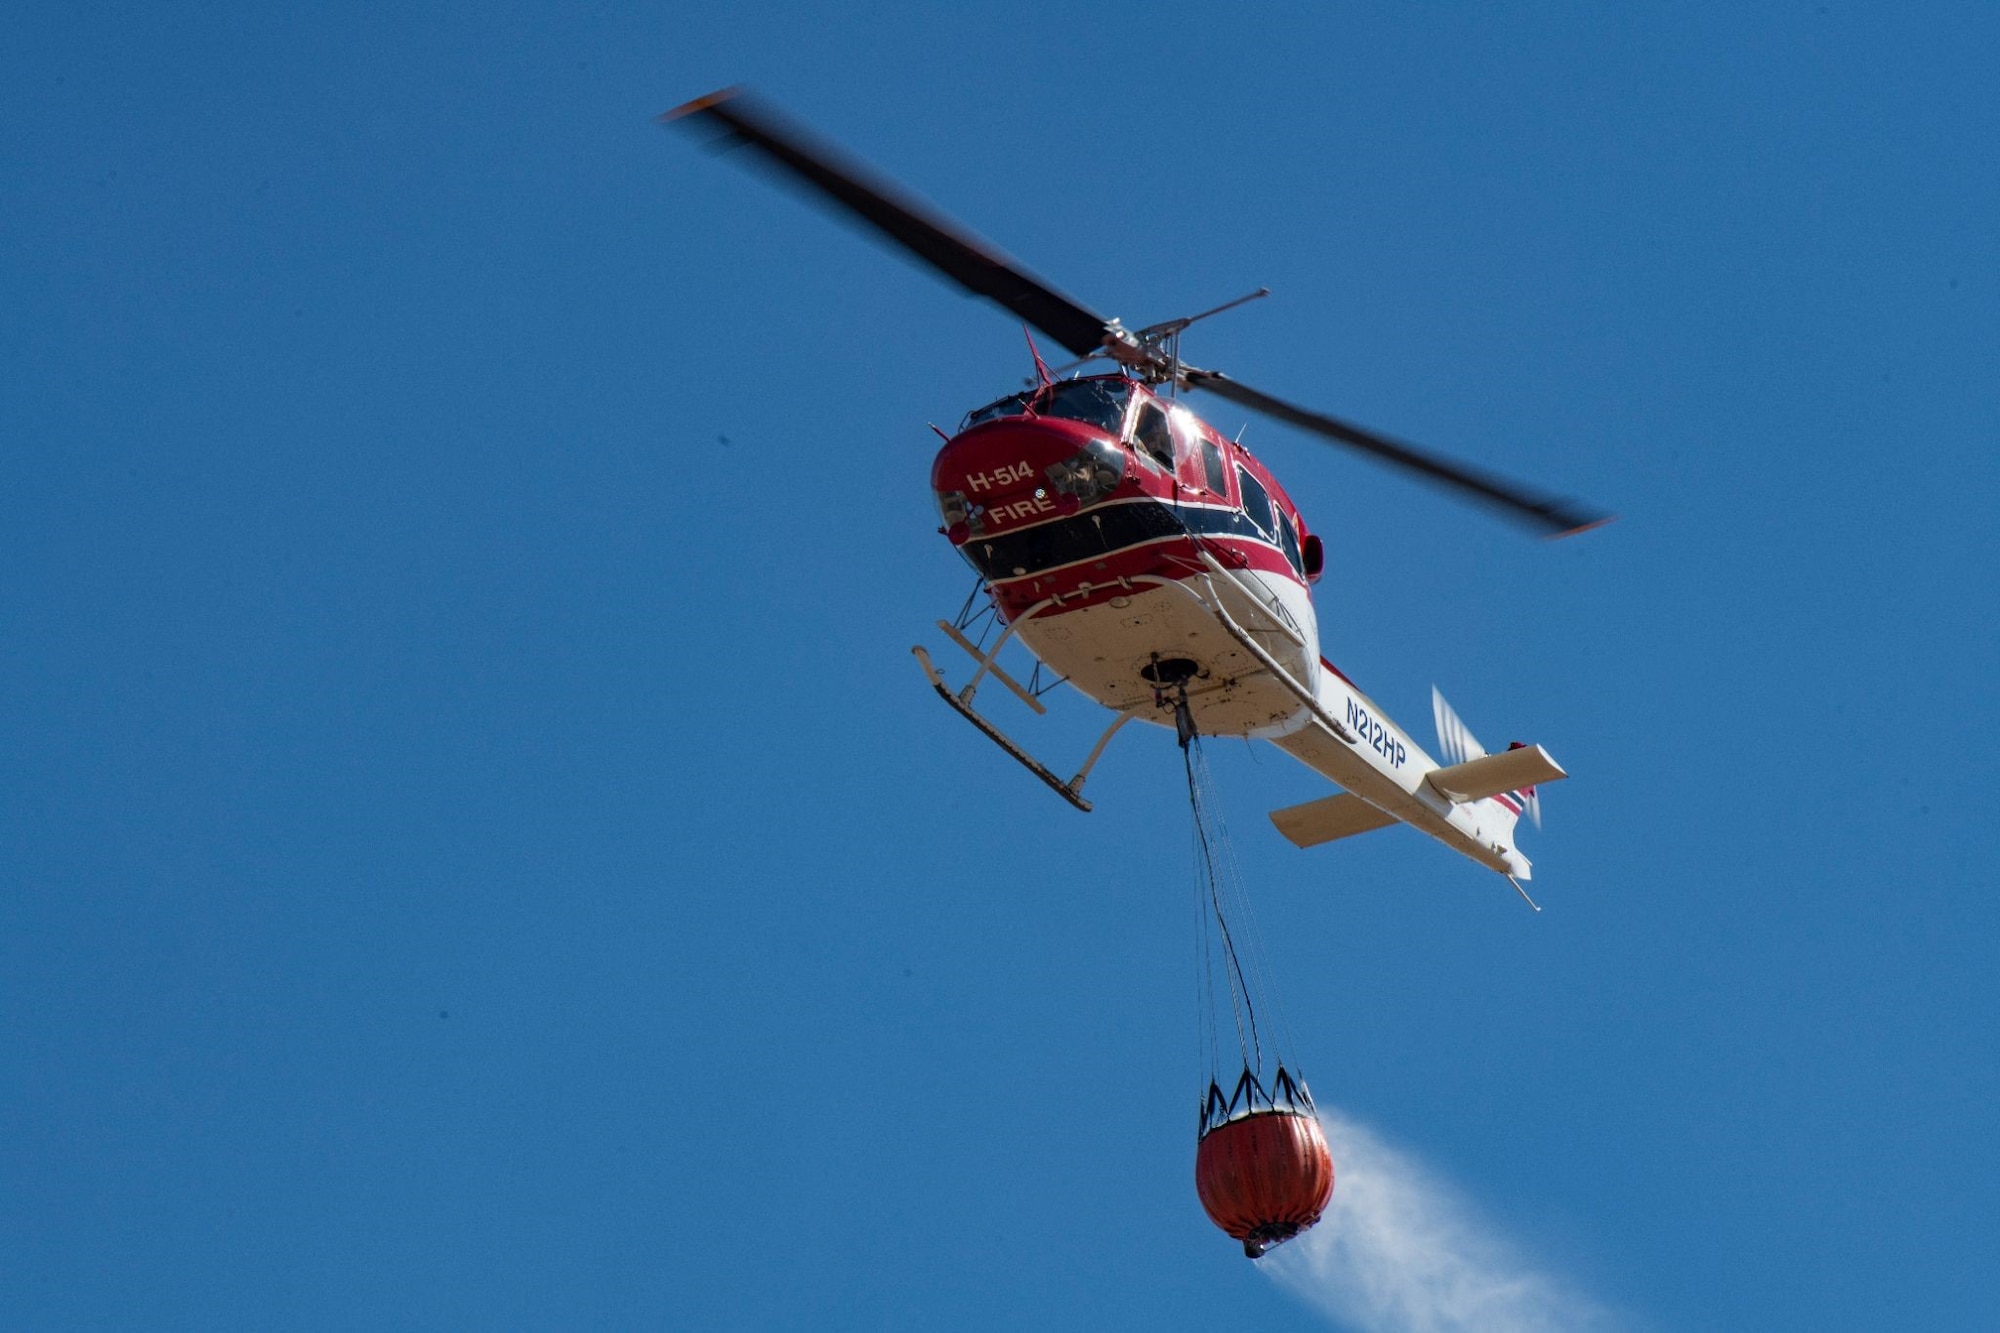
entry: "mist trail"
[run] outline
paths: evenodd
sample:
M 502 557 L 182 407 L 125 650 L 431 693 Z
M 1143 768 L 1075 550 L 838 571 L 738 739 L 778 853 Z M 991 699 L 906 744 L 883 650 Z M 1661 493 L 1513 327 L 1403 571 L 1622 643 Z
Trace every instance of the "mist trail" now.
M 1337 1109 L 1322 1105 L 1318 1111 L 1336 1161 L 1337 1182 L 1332 1201 L 1319 1226 L 1260 1261 L 1260 1266 L 1295 1295 L 1360 1333 L 1546 1333 L 1629 1328 L 1631 1322 L 1569 1283 L 1535 1266 L 1456 1190 L 1415 1158 L 1388 1145 L 1374 1132 Z

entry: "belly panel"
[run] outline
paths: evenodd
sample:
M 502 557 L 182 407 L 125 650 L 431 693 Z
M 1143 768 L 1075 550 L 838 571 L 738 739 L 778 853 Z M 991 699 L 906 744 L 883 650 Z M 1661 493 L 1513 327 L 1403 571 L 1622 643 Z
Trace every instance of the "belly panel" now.
M 1235 618 L 1285 669 L 1311 681 L 1306 664 L 1317 661 L 1311 606 L 1300 587 L 1293 598 L 1247 571 L 1237 571 L 1242 585 L 1223 578 L 1197 579 L 1174 588 L 1135 583 L 1108 598 L 1069 609 L 1051 608 L 1023 623 L 1016 634 L 1032 652 L 1082 693 L 1104 706 L 1120 710 L 1152 704 L 1159 695 L 1168 701 L 1161 708 L 1144 707 L 1141 719 L 1172 727 L 1174 689 L 1160 690 L 1154 681 L 1186 674 L 1189 700 L 1197 727 L 1207 735 L 1277 736 L 1301 727 L 1310 715 L 1224 628 L 1203 600 L 1212 586 Z M 1271 627 L 1278 623 L 1272 605 L 1284 606 L 1307 642 L 1302 647 Z

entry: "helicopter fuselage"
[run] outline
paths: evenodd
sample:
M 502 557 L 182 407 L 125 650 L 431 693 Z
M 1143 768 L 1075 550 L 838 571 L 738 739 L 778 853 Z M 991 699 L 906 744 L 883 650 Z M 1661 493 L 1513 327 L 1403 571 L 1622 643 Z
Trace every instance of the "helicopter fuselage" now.
M 1224 438 L 1179 404 L 1121 376 L 1065 381 L 985 409 L 938 454 L 931 474 L 949 538 L 980 575 L 1001 618 L 1041 661 L 1091 699 L 1115 711 L 1142 709 L 1142 719 L 1173 726 L 1171 704 L 1184 686 L 1193 719 L 1204 734 L 1276 737 L 1306 724 L 1310 710 L 1224 629 L 1206 601 L 1214 590 L 1295 680 L 1311 681 L 1318 667 L 1317 622 L 1308 583 L 1318 574 L 1319 544 L 1305 529 L 1291 500 L 1246 449 Z
M 1121 375 L 1056 382 L 977 410 L 936 456 L 931 478 L 946 536 L 980 575 L 1000 622 L 1059 678 L 1118 715 L 1173 728 L 1181 701 L 1200 733 L 1269 740 L 1395 821 L 1411 824 L 1491 869 L 1526 879 L 1531 867 L 1513 844 L 1514 797 L 1452 801 L 1424 782 L 1440 765 L 1320 653 L 1318 619 L 1310 588 L 1322 572 L 1323 548 L 1267 468 L 1177 402 Z

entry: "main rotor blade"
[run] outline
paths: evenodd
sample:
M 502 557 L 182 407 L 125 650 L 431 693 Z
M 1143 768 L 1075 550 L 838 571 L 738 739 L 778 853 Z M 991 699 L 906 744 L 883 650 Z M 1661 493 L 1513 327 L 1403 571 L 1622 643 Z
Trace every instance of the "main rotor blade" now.
M 819 144 L 738 89 L 725 89 L 687 103 L 659 117 L 663 123 L 686 118 L 721 127 L 729 138 L 757 149 L 771 162 L 882 233 L 972 293 L 993 301 L 1039 328 L 1078 357 L 1102 348 L 1108 321 L 1032 277 L 987 245 L 878 179 L 829 146 Z
M 1187 367 L 1183 372 L 1186 383 L 1358 450 L 1397 467 L 1453 489 L 1534 528 L 1550 538 L 1575 534 L 1609 521 L 1614 516 L 1591 510 L 1572 500 L 1538 494 L 1511 481 L 1444 458 L 1327 415 L 1303 409 L 1263 393 L 1219 373 Z

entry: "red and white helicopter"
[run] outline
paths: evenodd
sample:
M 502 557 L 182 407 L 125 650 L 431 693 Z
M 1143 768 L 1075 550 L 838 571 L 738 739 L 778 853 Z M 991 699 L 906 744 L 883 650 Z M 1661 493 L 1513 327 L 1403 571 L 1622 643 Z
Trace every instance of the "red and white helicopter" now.
M 1001 305 L 1082 359 L 1110 361 L 1110 373 L 1055 377 L 1035 352 L 1037 383 L 971 412 L 934 459 L 930 478 L 948 540 L 975 569 L 1003 631 L 984 648 L 964 633 L 969 617 L 937 624 L 975 662 L 969 682 L 954 691 L 921 646 L 913 651 L 943 700 L 1081 811 L 1083 784 L 1113 736 L 1133 719 L 1208 734 L 1268 740 L 1345 790 L 1271 815 L 1280 833 L 1302 848 L 1404 822 L 1521 886 L 1532 868 L 1515 844 L 1515 821 L 1525 811 L 1539 824 L 1538 786 L 1567 775 L 1538 744 L 1488 755 L 1433 689 L 1442 766 L 1321 654 L 1311 585 L 1322 576 L 1323 548 L 1268 468 L 1177 401 L 1180 389 L 1204 390 L 1445 486 L 1555 537 L 1601 525 L 1609 517 L 1276 398 L 1179 359 L 1180 334 L 1197 320 L 1266 294 L 1262 291 L 1202 314 L 1132 331 L 1077 304 L 737 90 L 727 89 L 685 104 L 661 118 L 715 129 L 881 233 L 969 291 Z M 990 677 L 1039 715 L 1045 706 L 997 659 L 1013 641 L 1114 716 L 1075 775 L 1066 780 L 1026 752 L 974 707 L 978 689 Z

